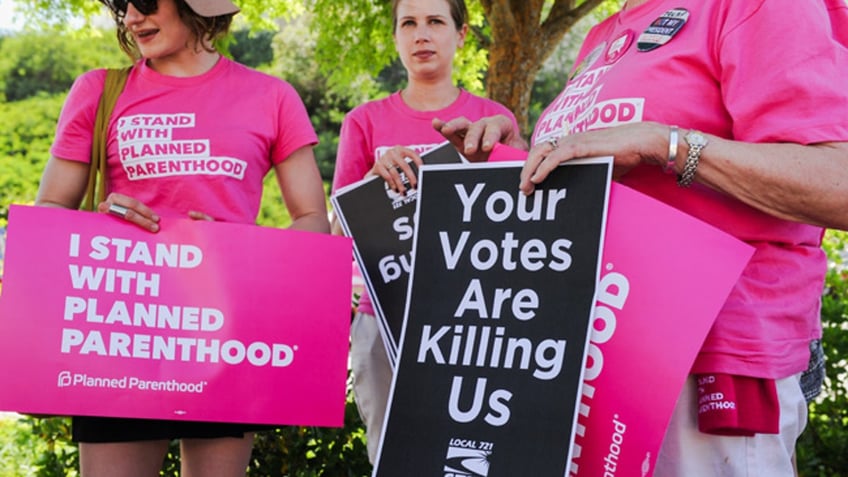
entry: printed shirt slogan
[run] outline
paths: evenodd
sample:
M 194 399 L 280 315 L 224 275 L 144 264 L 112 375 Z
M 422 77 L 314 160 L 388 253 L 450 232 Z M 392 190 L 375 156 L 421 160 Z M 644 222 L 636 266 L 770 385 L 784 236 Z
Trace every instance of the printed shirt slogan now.
M 566 88 L 549 107 L 537 126 L 533 142 L 538 143 L 569 134 L 642 121 L 644 110 L 644 98 L 619 98 L 603 101 L 597 101 L 603 86 L 603 79 L 613 66 L 604 64 L 592 69 L 583 70 L 584 65 L 589 68 L 601 55 L 606 47 L 605 42 L 586 57 L 583 63 L 578 68 L 574 78 L 570 80 Z M 617 48 L 614 43 L 610 48 Z
M 178 114 L 145 114 L 121 117 L 118 122 L 118 140 L 119 156 L 129 179 L 136 180 L 184 175 L 223 175 L 243 180 L 247 164 L 244 160 L 228 157 L 211 157 L 209 139 L 174 139 L 174 131 L 181 129 L 195 128 L 196 124 L 195 113 L 180 113 Z

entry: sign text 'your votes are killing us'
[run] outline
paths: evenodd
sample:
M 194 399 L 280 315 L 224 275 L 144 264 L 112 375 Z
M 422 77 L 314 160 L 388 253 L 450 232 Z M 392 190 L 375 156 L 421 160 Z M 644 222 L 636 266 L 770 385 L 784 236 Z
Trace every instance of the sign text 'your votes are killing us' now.
M 421 173 L 412 269 L 399 362 L 395 376 L 375 476 L 469 475 L 491 477 L 523 475 L 566 475 L 574 432 L 604 234 L 611 172 L 611 158 L 573 161 L 558 168 L 527 197 L 517 189 L 521 163 L 424 166 Z

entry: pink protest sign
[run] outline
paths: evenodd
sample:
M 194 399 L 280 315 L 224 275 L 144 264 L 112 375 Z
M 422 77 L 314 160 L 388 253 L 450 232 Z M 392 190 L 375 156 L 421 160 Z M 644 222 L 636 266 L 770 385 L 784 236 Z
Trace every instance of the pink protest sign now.
M 601 278 L 598 288 L 572 459 L 569 476 L 593 476 L 642 477 L 652 475 L 658 452 L 679 393 L 707 333 L 753 252 L 752 247 L 713 227 L 658 201 L 617 183 L 612 183 L 606 237 L 603 253 Z M 489 160 L 522 160 L 527 153 L 499 145 Z M 686 254 L 668 244 L 685 244 Z
M 753 248 L 725 233 L 625 186 L 613 183 L 602 267 L 584 382 L 571 475 L 585 476 L 602 475 L 611 468 L 618 477 L 651 475 L 664 434 L 679 393 L 707 333 L 753 252 Z M 669 249 L 668 244 L 686 244 L 686 250 L 698 250 L 684 256 Z
M 343 424 L 349 329 L 352 245 L 348 238 L 254 226 L 165 218 L 160 233 L 152 234 L 111 216 L 50 208 L 13 206 L 10 211 L 3 290 L 0 300 L 0 410 L 45 414 L 110 416 L 272 424 L 339 426 Z

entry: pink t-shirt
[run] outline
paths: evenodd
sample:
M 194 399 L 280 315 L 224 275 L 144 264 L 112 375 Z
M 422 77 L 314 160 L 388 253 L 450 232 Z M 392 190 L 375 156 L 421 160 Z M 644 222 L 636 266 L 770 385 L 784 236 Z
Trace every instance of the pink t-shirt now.
M 374 163 L 386 150 L 396 146 L 408 147 L 421 154 L 445 142 L 445 138 L 431 126 L 433 118 L 448 120 L 463 116 L 472 121 L 488 116 L 502 114 L 511 118 L 515 131 L 519 130 L 513 114 L 501 104 L 461 90 L 459 97 L 447 108 L 433 111 L 419 111 L 406 106 L 399 91 L 383 99 L 362 104 L 349 112 L 342 124 L 333 183 L 333 191 L 362 179 L 371 169 Z M 374 314 L 373 306 L 369 297 L 364 292 L 359 305 L 360 312 Z
M 136 64 L 117 103 L 109 124 L 107 175 L 108 188 L 140 200 L 162 216 L 185 217 L 188 210 L 202 211 L 220 221 L 254 223 L 258 214 L 263 180 L 269 170 L 299 148 L 317 143 L 317 138 L 300 97 L 289 83 L 256 71 L 222 57 L 212 69 L 202 75 L 193 77 L 175 77 L 162 75 L 151 69 L 143 61 Z M 91 71 L 79 77 L 72 87 L 59 119 L 56 136 L 51 152 L 54 157 L 89 163 L 94 119 L 105 76 L 105 69 Z
M 542 113 L 533 136 L 534 143 L 564 134 L 639 121 L 657 121 L 745 142 L 788 142 L 806 144 L 829 141 L 848 141 L 848 92 L 840 78 L 848 77 L 845 57 L 834 42 L 826 5 L 792 0 L 653 0 L 608 18 L 589 33 L 571 79 L 559 97 Z M 641 166 L 624 175 L 621 182 L 718 227 L 756 247 L 756 253 L 723 308 L 698 357 L 692 372 L 717 372 L 771 378 L 784 377 L 806 369 L 809 341 L 821 335 L 819 312 L 826 260 L 820 246 L 822 228 L 777 219 L 696 183 L 689 189 L 678 188 L 674 176 L 663 173 L 659 167 Z M 649 51 L 639 51 L 640 34 L 666 12 L 681 7 L 689 12 L 685 25 L 666 43 Z M 668 252 L 684 257 L 703 252 L 691 249 L 684 243 L 671 243 Z M 699 282 L 708 276 L 692 282 L 693 292 L 697 292 Z M 686 319 L 686 310 L 680 310 L 681 319 Z

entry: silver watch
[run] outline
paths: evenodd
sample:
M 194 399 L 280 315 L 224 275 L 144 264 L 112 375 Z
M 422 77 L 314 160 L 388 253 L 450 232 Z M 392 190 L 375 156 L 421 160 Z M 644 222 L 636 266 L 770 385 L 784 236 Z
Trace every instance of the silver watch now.
M 678 177 L 677 182 L 680 187 L 689 187 L 694 179 L 696 171 L 701 155 L 703 149 L 708 145 L 708 141 L 705 135 L 695 130 L 691 130 L 683 137 L 688 145 L 688 152 L 682 173 Z

